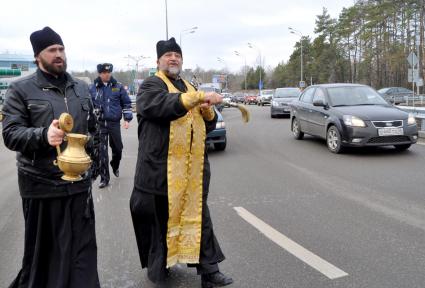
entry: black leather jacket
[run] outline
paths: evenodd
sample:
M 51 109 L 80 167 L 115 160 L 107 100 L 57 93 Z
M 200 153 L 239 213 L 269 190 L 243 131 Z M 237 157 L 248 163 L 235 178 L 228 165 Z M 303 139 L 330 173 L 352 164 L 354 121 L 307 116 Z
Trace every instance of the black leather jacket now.
M 62 112 L 69 112 L 74 118 L 73 133 L 87 134 L 96 132 L 96 121 L 94 114 L 87 84 L 66 74 L 67 81 L 64 93 L 48 81 L 41 71 L 37 69 L 36 73 L 15 81 L 10 86 L 6 94 L 6 100 L 3 110 L 3 136 L 6 147 L 17 152 L 18 179 L 21 196 L 25 198 L 36 198 L 57 197 L 71 195 L 87 191 L 91 181 L 87 175 L 79 182 L 68 182 L 59 178 L 64 174 L 53 163 L 57 156 L 56 148 L 49 145 L 47 139 L 47 131 L 53 119 L 58 119 Z M 61 150 L 65 148 L 67 144 L 62 144 Z

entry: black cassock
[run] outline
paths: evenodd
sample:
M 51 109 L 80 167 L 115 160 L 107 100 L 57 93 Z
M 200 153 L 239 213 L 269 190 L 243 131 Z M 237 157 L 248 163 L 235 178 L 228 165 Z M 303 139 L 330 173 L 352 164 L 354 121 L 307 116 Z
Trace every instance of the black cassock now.
M 43 199 L 22 199 L 24 217 L 25 221 L 25 240 L 24 255 L 21 269 L 9 288 L 63 288 L 100 287 L 97 270 L 97 250 L 95 232 L 95 223 L 92 198 L 86 193 L 80 193 L 73 196 Z
M 170 126 L 170 122 L 184 116 L 187 112 L 179 99 L 179 93 L 169 93 L 166 85 L 159 77 L 153 76 L 144 81 L 139 90 L 137 98 L 137 111 L 139 144 L 134 186 L 130 201 L 130 207 L 142 268 L 148 268 L 148 278 L 154 282 L 163 281 L 167 275 L 166 265 L 167 253 L 166 237 L 167 233 L 168 211 L 167 180 L 167 161 Z M 206 151 L 203 174 L 203 198 L 201 243 L 199 264 L 187 265 L 197 268 L 198 274 L 210 273 L 218 271 L 218 263 L 225 259 L 215 236 L 207 202 L 210 177 L 210 168 Z M 183 81 L 170 79 L 176 88 L 184 93 L 187 89 Z M 207 133 L 214 129 L 217 121 L 217 116 L 211 121 L 205 121 Z
M 62 173 L 53 161 L 57 159 L 57 150 L 48 143 L 47 132 L 52 120 L 58 118 L 65 110 L 74 117 L 73 133 L 85 134 L 96 132 L 96 124 L 87 85 L 66 73 L 57 78 L 38 69 L 32 76 L 13 83 L 7 93 L 7 99 L 3 109 L 4 114 L 2 134 L 6 147 L 17 152 L 18 182 L 21 196 L 25 226 L 25 240 L 22 267 L 10 287 L 15 288 L 78 288 L 82 287 L 93 288 L 100 287 L 97 270 L 97 250 L 95 232 L 95 220 L 91 195 L 90 174 L 85 174 L 81 181 L 69 182 L 61 179 Z M 90 145 L 93 152 L 95 145 Z

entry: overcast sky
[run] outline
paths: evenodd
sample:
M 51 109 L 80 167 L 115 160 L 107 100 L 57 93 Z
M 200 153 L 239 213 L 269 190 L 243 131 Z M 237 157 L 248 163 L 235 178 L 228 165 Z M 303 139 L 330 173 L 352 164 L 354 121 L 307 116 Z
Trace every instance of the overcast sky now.
M 126 58 L 126 55 L 151 57 L 140 61 L 139 67 L 156 67 L 156 42 L 166 38 L 165 11 L 165 0 L 128 0 L 116 1 L 64 0 L 60 1 L 44 0 L 31 1 L 11 0 L 2 0 L 2 11 L 0 31 L 0 53 L 6 53 L 32 54 L 29 36 L 33 31 L 49 26 L 61 35 L 65 46 L 68 60 L 68 71 L 95 70 L 96 63 L 111 62 L 118 69 L 126 70 L 130 67 L 134 67 L 135 62 Z M 246 56 L 247 65 L 253 66 L 257 60 L 260 51 L 264 58 L 266 67 L 275 67 L 280 61 L 287 61 L 299 36 L 289 33 L 288 26 L 295 28 L 303 34 L 313 37 L 316 17 L 322 12 L 322 7 L 326 7 L 333 18 L 337 18 L 343 7 L 353 6 L 354 0 L 262 0 L 258 1 L 238 0 L 168 0 L 168 23 L 169 37 L 175 37 L 179 43 L 181 34 L 184 63 L 184 68 L 194 68 L 198 67 L 219 69 L 226 68 L 235 72 L 240 70 L 244 63 L 244 58 L 234 55 L 235 50 Z M 198 27 L 195 33 L 181 32 L 194 26 Z M 248 41 L 256 46 L 256 49 L 248 48 Z M 222 58 L 225 63 L 219 62 L 216 57 Z

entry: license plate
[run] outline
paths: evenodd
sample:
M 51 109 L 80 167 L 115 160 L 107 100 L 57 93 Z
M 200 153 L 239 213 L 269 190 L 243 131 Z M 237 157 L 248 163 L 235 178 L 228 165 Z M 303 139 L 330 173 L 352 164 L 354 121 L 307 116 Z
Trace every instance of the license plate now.
M 403 128 L 396 128 L 392 127 L 390 128 L 384 128 L 378 129 L 378 135 L 381 136 L 387 136 L 400 135 L 404 135 L 404 133 Z

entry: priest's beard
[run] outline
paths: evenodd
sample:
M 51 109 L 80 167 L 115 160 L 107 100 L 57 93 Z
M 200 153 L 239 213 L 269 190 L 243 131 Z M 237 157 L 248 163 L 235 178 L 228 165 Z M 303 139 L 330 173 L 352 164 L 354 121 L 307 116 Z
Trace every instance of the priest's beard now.
M 180 75 L 181 71 L 181 66 L 177 67 L 175 66 L 171 67 L 165 64 L 159 66 L 159 70 L 161 70 L 165 72 L 167 76 L 174 77 L 172 78 L 176 78 Z
M 179 75 L 181 71 L 181 69 L 177 67 L 169 67 L 167 72 L 171 75 L 175 76 L 179 76 Z
M 49 63 L 44 59 L 41 57 L 40 56 L 40 61 L 43 67 L 44 68 L 45 68 L 47 72 L 53 75 L 58 76 L 63 75 L 67 68 L 67 63 L 66 58 L 64 59 L 57 59 L 53 60 L 53 63 Z M 62 60 L 63 64 L 62 66 L 55 66 L 54 63 L 57 62 L 61 62 Z

